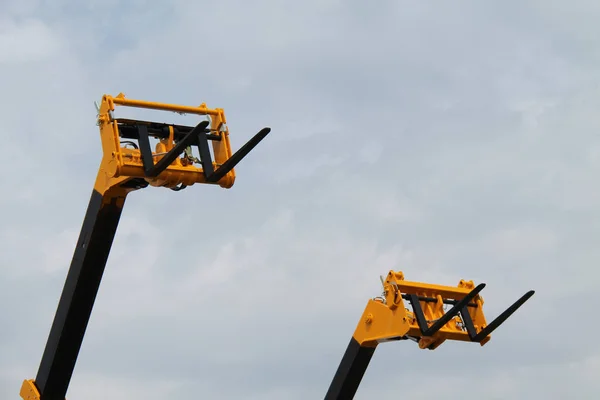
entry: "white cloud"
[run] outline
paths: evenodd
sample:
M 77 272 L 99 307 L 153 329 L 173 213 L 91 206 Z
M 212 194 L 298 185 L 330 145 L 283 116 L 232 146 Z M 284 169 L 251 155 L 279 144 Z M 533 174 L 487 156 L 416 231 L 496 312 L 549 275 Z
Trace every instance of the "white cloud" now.
M 62 40 L 56 36 L 54 32 L 42 21 L 34 19 L 27 19 L 18 22 L 8 19 L 0 20 L 1 31 L 0 29 L 0 65 L 4 65 L 17 64 L 27 62 L 42 62 L 46 61 L 53 55 L 60 51 Z
M 102 374 L 75 374 L 75 379 L 69 393 L 70 397 L 79 398 L 85 398 L 91 400 L 102 400 L 107 398 L 111 398 L 117 400 L 124 400 L 136 397 L 142 397 L 151 400 L 155 400 L 164 399 L 175 395 L 180 382 L 160 379 L 154 379 L 149 381 L 141 379 L 137 380 L 115 377 L 108 377 Z
M 77 243 L 79 231 L 73 230 L 67 230 L 59 233 L 41 242 L 41 250 L 43 259 L 43 263 L 36 268 L 31 272 L 41 272 L 53 274 L 58 273 L 64 274 L 70 263 L 74 248 L 73 244 Z
M 467 363 L 459 363 L 459 371 L 448 371 L 444 376 L 440 376 L 435 385 L 430 385 L 430 378 L 407 370 L 401 379 L 410 380 L 411 384 L 402 387 L 404 395 L 413 399 L 433 400 L 443 396 L 472 400 L 481 398 L 492 399 L 503 399 L 554 398 L 566 398 L 572 396 L 573 391 L 577 390 L 581 392 L 576 398 L 587 399 L 595 398 L 592 392 L 597 385 L 593 377 L 598 374 L 597 356 L 590 356 L 580 361 L 566 364 L 559 363 L 541 364 L 534 363 L 530 365 L 518 366 L 509 369 L 500 367 L 495 368 L 490 372 L 476 372 L 477 366 L 471 366 Z M 361 399 L 390 396 L 392 392 L 385 386 L 385 382 L 372 375 L 367 378 L 370 384 L 362 387 L 356 398 Z M 464 388 L 458 394 L 448 393 L 452 388 Z M 477 379 L 467 376 L 470 374 L 477 374 Z

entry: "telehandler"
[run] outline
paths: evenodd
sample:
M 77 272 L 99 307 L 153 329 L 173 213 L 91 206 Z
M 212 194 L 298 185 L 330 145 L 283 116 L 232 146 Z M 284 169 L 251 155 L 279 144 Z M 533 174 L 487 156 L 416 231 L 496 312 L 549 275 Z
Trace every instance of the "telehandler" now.
M 391 341 L 410 340 L 416 342 L 421 349 L 434 350 L 447 340 L 475 342 L 483 346 L 491 339 L 490 334 L 497 328 L 534 294 L 533 289 L 527 292 L 488 325 L 483 312 L 483 297 L 479 294 L 485 286 L 485 282 L 474 286 L 473 281 L 460 280 L 457 287 L 430 284 L 405 280 L 403 272 L 391 270 L 385 279 L 382 276 L 383 291 L 382 295 L 369 300 L 326 394 L 325 400 L 349 400 L 353 399 L 378 344 Z M 445 312 L 444 307 L 449 305 L 450 309 Z
M 168 188 L 177 192 L 196 183 L 218 185 L 223 188 L 231 188 L 235 181 L 235 166 L 270 132 L 270 128 L 263 128 L 235 153 L 232 153 L 227 123 L 223 108 L 208 109 L 204 103 L 199 106 L 185 106 L 128 99 L 121 93 L 115 97 L 104 95 L 98 110 L 97 123 L 99 127 L 103 156 L 74 253 L 36 377 L 24 381 L 20 393 L 24 400 L 64 400 L 72 375 L 126 198 L 129 193 L 151 186 Z M 166 111 L 203 116 L 209 119 L 192 126 L 187 126 L 115 117 L 115 106 L 122 106 Z M 157 140 L 155 148 L 151 148 L 151 139 Z M 198 152 L 199 157 L 194 156 L 194 147 Z M 212 145 L 213 161 L 210 149 L 209 141 Z
M 71 263 L 35 379 L 24 379 L 19 393 L 23 400 L 66 400 L 66 395 L 127 195 L 131 192 L 153 186 L 179 191 L 195 184 L 212 184 L 228 189 L 233 186 L 236 178 L 234 167 L 271 132 L 269 127 L 263 128 L 236 152 L 232 153 L 224 109 L 207 107 L 204 103 L 199 106 L 186 106 L 128 99 L 121 93 L 116 96 L 104 95 L 98 110 L 97 123 L 99 127 L 103 155 Z M 457 287 L 444 286 L 405 281 L 402 272 L 391 271 L 383 282 L 384 294 L 369 301 L 326 394 L 325 400 L 352 400 L 378 344 L 383 342 L 410 339 L 416 341 L 420 348 L 433 350 L 446 340 L 470 341 L 485 344 L 490 338 L 490 334 L 535 292 L 530 291 L 492 322 L 487 324 L 482 310 L 483 300 L 479 293 L 485 284 L 474 285 L 472 281 L 461 281 Z M 151 109 L 203 116 L 208 119 L 191 126 L 115 117 L 115 106 Z M 404 306 L 405 300 L 412 306 L 412 312 Z M 444 313 L 444 305 L 453 305 Z M 152 150 L 151 139 L 157 141 Z

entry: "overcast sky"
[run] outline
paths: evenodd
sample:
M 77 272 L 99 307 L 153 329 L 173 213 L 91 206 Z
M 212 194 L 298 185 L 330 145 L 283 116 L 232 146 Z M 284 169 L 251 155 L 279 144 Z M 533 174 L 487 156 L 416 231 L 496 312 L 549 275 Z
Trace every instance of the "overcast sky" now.
M 595 399 L 600 388 L 600 347 L 597 343 L 600 236 L 600 3 L 596 1 L 379 1 L 370 5 L 358 1 L 312 0 L 300 2 L 232 1 L 4 0 L 0 2 L 0 103 L 2 181 L 0 243 L 0 398 L 16 399 L 23 379 L 35 377 L 100 162 L 101 150 L 93 103 L 103 95 L 124 92 L 128 98 L 225 108 L 234 150 L 266 125 L 273 131 L 237 168 L 237 181 L 231 190 L 200 184 L 179 192 L 150 187 L 129 196 L 67 397 L 71 400 L 161 400 L 169 398 L 304 400 L 323 398 L 368 299 L 380 293 L 379 276 L 392 269 L 404 271 L 406 279 L 455 286 L 461 278 L 488 283 L 483 295 L 489 321 L 530 288 L 537 294 L 496 332 L 488 345 L 447 342 L 435 351 L 422 351 L 412 341 L 380 345 L 355 399 Z

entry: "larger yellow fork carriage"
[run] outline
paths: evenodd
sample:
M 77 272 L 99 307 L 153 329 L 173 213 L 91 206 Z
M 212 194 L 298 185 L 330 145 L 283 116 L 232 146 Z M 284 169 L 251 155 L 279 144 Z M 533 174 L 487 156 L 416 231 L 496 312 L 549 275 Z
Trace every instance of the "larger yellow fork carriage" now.
M 231 188 L 235 181 L 235 167 L 271 130 L 265 127 L 236 152 L 232 153 L 224 109 L 210 109 L 204 104 L 197 106 L 185 106 L 127 99 L 120 93 L 117 97 L 103 95 L 97 118 L 102 145 L 103 156 L 64 287 L 35 379 L 24 379 L 20 393 L 22 400 L 65 400 L 72 375 L 126 198 L 129 193 L 150 186 L 163 187 L 178 191 L 197 183 L 218 185 L 223 188 Z M 433 350 L 446 340 L 470 341 L 485 344 L 490 338 L 490 334 L 535 292 L 530 291 L 488 325 L 483 313 L 483 300 L 479 293 L 485 285 L 461 281 L 457 287 L 444 286 L 405 281 L 402 272 L 391 271 L 383 282 L 384 291 L 382 296 L 369 301 L 326 394 L 325 400 L 349 400 L 353 399 L 377 345 L 381 342 L 410 339 L 418 342 L 420 348 Z M 114 117 L 116 105 L 192 114 L 209 118 L 193 126 L 187 126 Z M 150 138 L 157 139 L 156 148 L 151 148 Z M 199 158 L 192 155 L 194 146 L 198 151 Z M 405 307 L 404 300 L 410 303 L 412 311 Z M 453 305 L 450 310 L 444 311 L 444 305 Z

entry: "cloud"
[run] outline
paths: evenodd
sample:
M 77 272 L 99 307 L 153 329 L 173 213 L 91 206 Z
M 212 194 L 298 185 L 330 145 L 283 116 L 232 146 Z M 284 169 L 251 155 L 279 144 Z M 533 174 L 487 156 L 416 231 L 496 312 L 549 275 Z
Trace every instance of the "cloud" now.
M 43 62 L 57 52 L 60 51 L 61 41 L 48 26 L 41 21 L 33 19 L 29 19 L 19 23 L 9 20 L 5 21 L 0 38 L 0 52 L 3 56 L 0 59 L 0 64 L 17 64 L 31 62 Z
M 231 190 L 197 184 L 179 193 L 150 187 L 128 197 L 67 398 L 167 398 L 199 393 L 206 398 L 307 399 L 323 397 L 368 299 L 380 293 L 379 274 L 401 269 L 409 280 L 454 285 L 462 278 L 488 283 L 483 295 L 489 320 L 527 290 L 535 288 L 537 294 L 499 329 L 485 347 L 464 343 L 447 343 L 432 353 L 407 343 L 386 343 L 378 349 L 356 398 L 392 398 L 400 395 L 421 399 L 452 398 L 591 398 L 597 391 L 598 351 L 572 327 L 598 328 L 591 308 L 600 285 L 597 217 L 600 211 L 599 173 L 597 7 L 593 2 L 570 5 L 532 1 L 525 2 L 440 4 L 384 1 L 374 9 L 352 1 L 313 1 L 285 5 L 270 1 L 173 2 L 159 6 L 149 2 L 46 2 L 10 0 L 0 4 L 0 79 L 4 94 L 0 116 L 4 129 L 0 168 L 4 173 L 0 235 L 0 396 L 16 397 L 22 380 L 35 376 L 101 157 L 93 103 L 104 93 L 142 99 L 225 108 L 235 150 L 265 125 L 273 128 L 271 135 L 236 168 L 237 181 Z M 177 118 L 148 112 L 135 114 L 150 118 Z

